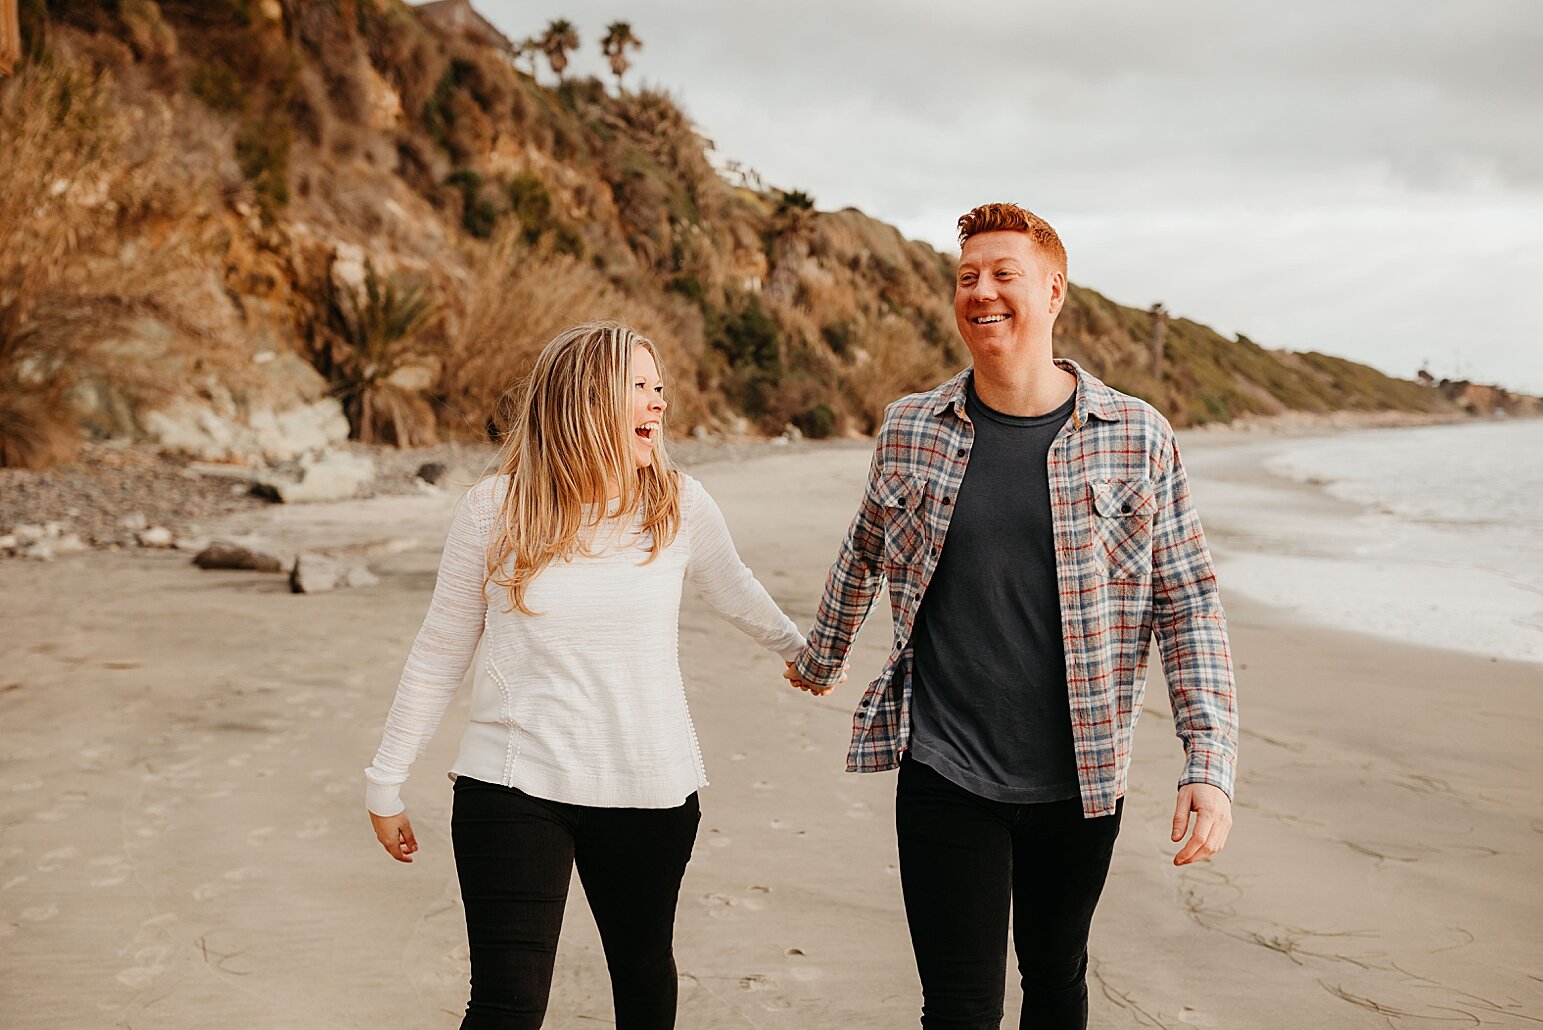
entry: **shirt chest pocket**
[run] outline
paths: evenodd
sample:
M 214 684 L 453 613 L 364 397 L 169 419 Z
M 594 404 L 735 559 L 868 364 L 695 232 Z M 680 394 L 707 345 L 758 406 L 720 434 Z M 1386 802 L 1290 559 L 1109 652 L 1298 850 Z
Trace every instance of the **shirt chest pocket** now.
M 1155 514 L 1155 484 L 1149 479 L 1099 479 L 1091 481 L 1094 554 L 1106 565 L 1109 577 L 1116 580 L 1136 580 L 1149 578 L 1152 572 L 1153 519 Z
M 900 473 L 891 472 L 881 481 L 875 499 L 881 511 L 884 525 L 884 553 L 887 565 L 908 565 L 919 559 L 923 551 L 926 538 L 924 505 L 925 493 L 923 484 Z

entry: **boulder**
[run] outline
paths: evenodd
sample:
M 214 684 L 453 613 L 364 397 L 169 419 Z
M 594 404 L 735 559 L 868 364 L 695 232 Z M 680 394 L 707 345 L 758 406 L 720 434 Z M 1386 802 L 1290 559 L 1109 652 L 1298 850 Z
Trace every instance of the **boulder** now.
M 197 392 L 188 391 L 168 405 L 138 414 L 138 434 L 162 446 L 211 461 L 288 461 L 308 452 L 334 447 L 348 439 L 349 427 L 340 402 L 329 394 L 327 381 L 294 352 L 264 348 L 253 355 L 252 364 L 237 381 L 203 383 Z
M 150 548 L 170 548 L 174 546 L 174 537 L 170 529 L 162 526 L 154 526 L 137 533 L 137 540 L 140 546 Z
M 432 485 L 437 485 L 447 476 L 448 468 L 444 463 L 436 462 L 429 462 L 421 465 L 418 469 L 416 474 L 419 479 Z
M 347 588 L 375 586 L 380 581 L 364 566 L 354 565 L 320 554 L 303 551 L 296 559 L 290 575 L 291 592 L 312 594 Z
M 212 461 L 252 458 L 274 461 L 290 460 L 308 451 L 330 447 L 348 440 L 349 427 L 340 402 L 330 397 L 281 409 L 257 408 L 240 414 L 220 412 L 214 405 L 185 400 L 143 416 L 144 433 L 159 446 Z
M 194 557 L 194 562 L 198 567 L 206 569 L 229 569 L 281 573 L 290 570 L 294 563 L 293 555 L 282 551 L 269 542 L 256 537 L 214 539 Z
M 56 554 L 77 553 L 89 550 L 89 545 L 76 533 L 62 533 L 49 542 Z
M 252 489 L 253 493 L 271 500 L 286 503 L 298 503 L 341 500 L 357 496 L 373 482 L 375 465 L 370 458 L 333 450 L 315 458 L 304 458 L 297 463 L 279 467 L 259 477 Z
M 150 526 L 147 518 L 142 512 L 134 512 L 120 518 L 117 523 L 119 527 L 133 534 L 141 533 Z

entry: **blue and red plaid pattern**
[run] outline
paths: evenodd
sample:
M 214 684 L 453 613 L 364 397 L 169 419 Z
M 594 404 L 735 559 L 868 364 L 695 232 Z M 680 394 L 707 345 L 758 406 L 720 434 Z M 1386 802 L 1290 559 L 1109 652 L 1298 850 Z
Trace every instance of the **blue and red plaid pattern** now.
M 1089 817 L 1111 814 L 1126 788 L 1134 728 L 1143 704 L 1149 642 L 1156 633 L 1176 725 L 1188 759 L 1178 784 L 1209 783 L 1232 795 L 1238 736 L 1234 682 L 1225 615 L 1219 602 L 1213 568 L 1170 425 L 1151 405 L 1110 388 L 1069 360 L 1056 360 L 1078 379 L 1074 413 L 1054 440 L 1047 457 L 1072 726 L 1084 814 Z M 954 498 L 964 477 L 974 433 L 965 411 L 968 370 L 931 391 L 902 398 L 887 408 L 861 504 L 829 574 L 808 645 L 795 662 L 798 674 L 813 685 L 836 683 L 854 638 L 887 579 L 895 635 L 889 657 L 856 709 L 847 769 L 866 773 L 895 768 L 909 744 L 914 620 L 946 540 Z

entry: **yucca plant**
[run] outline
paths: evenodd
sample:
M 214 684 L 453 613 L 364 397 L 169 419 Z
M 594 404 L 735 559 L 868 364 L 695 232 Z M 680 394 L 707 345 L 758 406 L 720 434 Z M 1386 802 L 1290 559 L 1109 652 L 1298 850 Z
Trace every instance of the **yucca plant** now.
M 325 324 L 317 364 L 342 403 L 354 437 L 360 441 L 386 443 L 402 447 L 427 445 L 436 441 L 434 412 L 424 395 L 392 383 L 393 376 L 424 356 L 425 339 L 441 326 L 442 308 L 425 283 L 396 277 L 384 278 L 366 261 L 362 283 L 357 289 L 343 283 L 329 285 Z

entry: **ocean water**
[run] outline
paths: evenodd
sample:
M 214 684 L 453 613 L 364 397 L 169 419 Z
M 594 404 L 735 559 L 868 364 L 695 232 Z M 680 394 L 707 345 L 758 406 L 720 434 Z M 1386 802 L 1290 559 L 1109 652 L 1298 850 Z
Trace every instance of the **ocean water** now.
M 1281 492 L 1273 501 L 1258 490 L 1219 490 L 1219 515 L 1225 528 L 1218 556 L 1223 586 L 1294 609 L 1315 620 L 1353 630 L 1496 657 L 1543 663 L 1543 420 L 1514 420 L 1413 428 L 1368 430 L 1249 446 L 1252 460 L 1274 477 L 1325 492 L 1340 504 L 1304 504 Z

